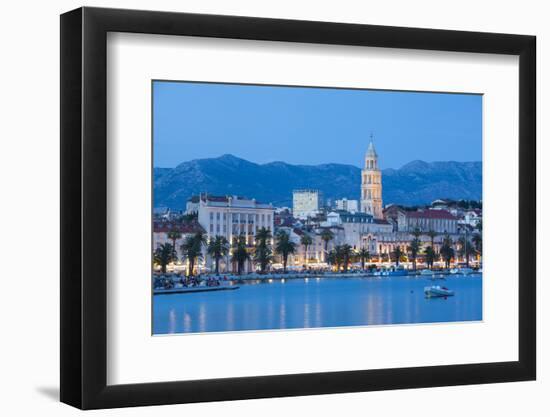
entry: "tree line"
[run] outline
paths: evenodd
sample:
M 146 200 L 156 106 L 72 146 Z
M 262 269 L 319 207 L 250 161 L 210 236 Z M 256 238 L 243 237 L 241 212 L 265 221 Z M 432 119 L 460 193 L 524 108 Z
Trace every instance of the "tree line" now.
M 188 274 L 193 275 L 195 266 L 203 257 L 203 248 L 206 248 L 206 253 L 211 256 L 215 264 L 215 273 L 219 275 L 219 265 L 221 260 L 229 254 L 231 255 L 230 261 L 236 265 L 238 274 L 243 274 L 247 261 L 252 261 L 259 267 L 260 273 L 265 273 L 274 259 L 274 255 L 279 255 L 283 266 L 283 271 L 286 272 L 289 256 L 296 253 L 297 245 L 291 239 L 289 234 L 283 229 L 276 233 L 274 245 L 271 244 L 273 237 L 270 230 L 263 227 L 257 231 L 254 246 L 250 248 L 244 235 L 236 236 L 231 243 L 223 236 L 216 236 L 207 241 L 206 234 L 201 231 L 187 237 L 179 247 L 182 254 L 182 261 L 187 260 L 189 264 Z M 390 253 L 389 260 L 393 260 L 397 267 L 407 255 L 416 271 L 418 257 L 423 256 L 428 268 L 432 269 L 436 260 L 440 258 L 445 262 L 445 267 L 449 268 L 452 260 L 458 255 L 464 258 L 468 267 L 472 255 L 482 253 L 482 228 L 481 221 L 471 237 L 468 230 L 458 240 L 459 251 L 454 251 L 455 243 L 449 235 L 445 234 L 438 254 L 435 247 L 435 239 L 439 234 L 434 231 L 422 232 L 417 228 L 411 232 L 412 238 L 405 252 L 399 245 Z M 372 257 L 371 253 L 366 248 L 354 249 L 348 244 L 337 245 L 328 252 L 328 243 L 335 238 L 330 229 L 323 229 L 320 236 L 324 244 L 325 261 L 335 267 L 337 271 L 347 272 L 351 263 L 360 262 L 363 270 Z M 181 239 L 182 235 L 179 231 L 171 231 L 166 234 L 171 243 L 166 243 L 159 246 L 154 253 L 154 263 L 160 266 L 165 274 L 167 265 L 178 260 L 176 248 L 177 240 Z M 300 243 L 304 248 L 305 259 L 307 264 L 308 250 L 314 242 L 311 236 L 305 233 L 300 237 Z M 421 239 L 422 235 L 429 236 L 431 244 L 423 249 Z M 380 257 L 389 256 L 381 253 Z
M 183 243 L 179 248 L 182 254 L 182 261 L 186 260 L 189 264 L 188 273 L 192 277 L 196 263 L 203 259 L 203 248 L 206 248 L 206 253 L 211 256 L 215 264 L 215 273 L 219 275 L 219 265 L 221 260 L 229 254 L 231 262 L 236 265 L 238 275 L 244 272 L 246 262 L 251 260 L 258 265 L 261 273 L 265 273 L 268 267 L 273 261 L 275 254 L 280 255 L 285 273 L 289 256 L 297 251 L 296 244 L 290 239 L 290 235 L 282 229 L 275 236 L 275 245 L 271 244 L 273 237 L 269 229 L 262 227 L 257 231 L 253 248 L 249 247 L 245 235 L 236 236 L 231 243 L 223 236 L 215 236 L 208 241 L 204 232 L 200 231 L 186 237 Z M 161 271 L 165 274 L 167 265 L 178 260 L 176 248 L 176 241 L 182 237 L 181 232 L 169 231 L 166 236 L 173 242 L 161 244 L 154 252 L 154 263 L 161 267 Z M 304 245 L 311 245 L 312 241 L 308 235 L 308 239 L 301 240 Z

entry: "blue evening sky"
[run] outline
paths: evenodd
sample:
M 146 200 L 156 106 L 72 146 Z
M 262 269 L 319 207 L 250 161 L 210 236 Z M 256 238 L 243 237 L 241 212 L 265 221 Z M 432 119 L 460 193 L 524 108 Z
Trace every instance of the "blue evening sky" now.
M 154 81 L 153 85 L 154 149 L 154 167 L 173 167 L 182 162 L 199 158 L 209 158 L 230 154 L 258 163 L 280 161 L 295 164 L 345 163 L 361 167 L 372 132 L 381 168 L 398 168 L 412 160 L 437 161 L 480 161 L 482 157 L 482 96 L 477 95 L 286 87 Z

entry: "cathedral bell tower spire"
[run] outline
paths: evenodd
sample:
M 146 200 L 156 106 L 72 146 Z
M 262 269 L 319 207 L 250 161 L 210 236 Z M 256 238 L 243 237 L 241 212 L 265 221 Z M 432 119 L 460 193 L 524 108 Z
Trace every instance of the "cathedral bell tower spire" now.
M 365 157 L 365 164 L 362 173 L 361 196 L 361 211 L 373 215 L 375 219 L 383 219 L 382 208 L 382 190 L 381 173 L 378 167 L 378 157 L 374 145 L 372 132 L 370 136 L 370 142 Z

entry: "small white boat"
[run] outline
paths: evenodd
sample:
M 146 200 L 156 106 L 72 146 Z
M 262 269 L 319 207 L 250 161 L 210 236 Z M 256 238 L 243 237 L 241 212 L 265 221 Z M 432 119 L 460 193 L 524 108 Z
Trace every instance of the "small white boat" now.
M 453 274 L 457 274 L 459 273 L 459 269 L 457 268 L 453 268 L 449 270 L 449 273 L 455 275 Z
M 474 272 L 473 269 L 469 268 L 461 268 L 459 271 L 459 273 L 465 275 L 470 274 Z
M 425 269 L 420 272 L 420 275 L 425 276 L 433 276 L 434 274 L 433 270 Z
M 454 296 L 454 291 L 448 289 L 448 288 L 437 285 L 431 285 L 433 286 L 428 286 L 424 288 L 424 292 L 426 297 L 428 298 L 437 297 L 443 297 Z

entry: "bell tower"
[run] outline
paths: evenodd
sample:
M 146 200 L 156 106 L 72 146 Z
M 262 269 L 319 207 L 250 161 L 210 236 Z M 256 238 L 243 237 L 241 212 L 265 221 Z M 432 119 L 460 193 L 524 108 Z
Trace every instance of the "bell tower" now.
M 382 193 L 381 172 L 378 168 L 378 157 L 373 142 L 373 136 L 371 133 L 371 138 L 365 157 L 365 165 L 362 171 L 361 196 L 361 211 L 373 215 L 374 218 L 381 219 L 383 218 L 382 209 Z

